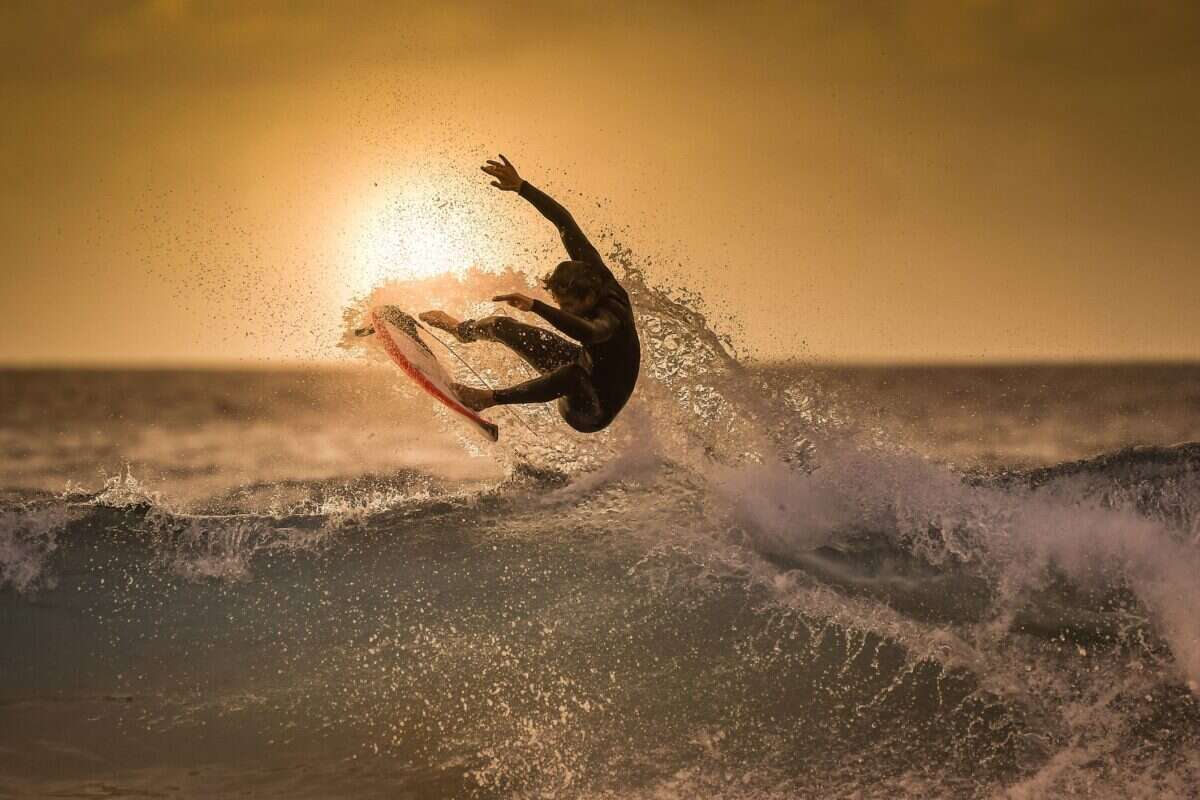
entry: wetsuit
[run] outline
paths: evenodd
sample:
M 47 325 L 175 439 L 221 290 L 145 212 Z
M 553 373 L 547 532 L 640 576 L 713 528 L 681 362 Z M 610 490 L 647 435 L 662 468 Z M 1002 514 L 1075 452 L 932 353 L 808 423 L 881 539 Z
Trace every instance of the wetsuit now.
M 541 403 L 557 399 L 564 420 L 578 431 L 595 432 L 609 425 L 631 396 L 640 370 L 641 349 L 629 296 L 565 208 L 526 181 L 518 192 L 557 227 L 570 259 L 588 263 L 602 279 L 597 304 L 584 316 L 575 315 L 535 299 L 532 310 L 580 346 L 541 328 L 525 324 L 504 316 L 462 323 L 458 331 L 467 340 L 482 338 L 500 342 L 512 348 L 540 373 L 538 378 L 492 393 L 497 404 Z

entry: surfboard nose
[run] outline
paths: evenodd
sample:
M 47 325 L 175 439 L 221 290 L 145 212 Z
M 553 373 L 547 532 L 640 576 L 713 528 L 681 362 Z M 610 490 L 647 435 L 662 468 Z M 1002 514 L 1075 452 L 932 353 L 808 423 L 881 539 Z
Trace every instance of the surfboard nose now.
M 403 331 L 416 339 L 419 327 L 416 319 L 395 305 L 385 305 L 377 308 L 375 311 L 380 317 Z
M 458 398 L 453 389 L 454 382 L 418 332 L 421 328 L 413 317 L 394 306 L 380 306 L 371 309 L 371 319 L 381 344 L 391 360 L 424 391 L 456 413 L 464 417 L 493 442 L 499 441 L 499 430 L 497 425 L 481 417 Z

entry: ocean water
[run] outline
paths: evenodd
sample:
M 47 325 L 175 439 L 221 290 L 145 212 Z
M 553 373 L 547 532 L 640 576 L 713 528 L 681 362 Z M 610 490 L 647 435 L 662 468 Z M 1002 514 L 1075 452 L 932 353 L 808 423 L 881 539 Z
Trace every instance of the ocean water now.
M 496 413 L 504 434 L 496 447 L 475 438 L 366 354 L 354 369 L 243 371 L 8 371 L 0 374 L 0 797 L 553 797 L 557 798 L 1196 797 L 1200 789 L 1200 516 L 1200 382 L 1200 365 L 869 368 L 740 364 L 701 319 L 659 295 L 638 301 L 648 354 L 643 384 L 616 426 L 598 438 L 575 435 L 538 410 Z M 495 353 L 475 363 L 488 380 L 517 368 Z

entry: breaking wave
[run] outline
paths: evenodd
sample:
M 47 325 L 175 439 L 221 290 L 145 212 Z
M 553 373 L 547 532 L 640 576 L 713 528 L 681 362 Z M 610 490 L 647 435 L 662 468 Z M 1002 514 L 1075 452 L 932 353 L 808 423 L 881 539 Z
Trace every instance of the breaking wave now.
M 32 619 L 41 603 L 76 610 L 88 621 L 39 651 L 37 637 L 60 623 L 13 624 L 3 668 L 14 686 L 33 685 L 66 661 L 91 664 L 85 682 L 131 702 L 105 706 L 101 715 L 148 749 L 158 737 L 191 737 L 212 763 L 232 763 L 267 794 L 295 794 L 296 760 L 309 759 L 313 796 L 343 793 L 379 797 L 398 786 L 433 795 L 600 797 L 989 796 L 1185 796 L 1200 780 L 1200 568 L 1196 445 L 1131 449 L 1036 470 L 967 470 L 936 463 L 861 425 L 822 396 L 801 369 L 767 376 L 746 369 L 691 299 L 650 287 L 619 247 L 611 255 L 632 291 L 646 348 L 644 377 L 634 402 L 609 432 L 576 436 L 537 409 L 504 416 L 500 479 L 453 479 L 420 469 L 308 479 L 254 479 L 184 508 L 125 472 L 96 491 L 10 498 L 0 516 L 0 579 L 9 620 Z M 470 316 L 483 312 L 467 298 L 487 296 L 524 276 L 472 274 L 383 287 L 346 312 L 348 330 L 371 303 L 394 302 Z M 462 353 L 489 382 L 509 379 L 522 368 L 498 348 L 478 347 Z M 200 790 L 235 778 L 170 774 L 170 781 Z M 156 786 L 157 777 L 123 775 L 127 786 Z M 72 702 L 95 705 L 97 695 L 82 691 Z

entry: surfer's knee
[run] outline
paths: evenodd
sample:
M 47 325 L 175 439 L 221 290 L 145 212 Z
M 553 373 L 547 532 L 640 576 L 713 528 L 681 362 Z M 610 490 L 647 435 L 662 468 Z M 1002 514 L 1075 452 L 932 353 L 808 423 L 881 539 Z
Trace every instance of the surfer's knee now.
M 557 405 L 560 416 L 571 428 L 581 433 L 595 433 L 607 427 L 612 421 L 612 417 L 605 414 L 593 398 L 568 397 L 559 398 Z
M 495 315 L 478 319 L 474 324 L 474 330 L 483 337 L 491 339 L 502 338 L 507 334 L 513 334 L 516 330 L 516 323 L 512 318 L 500 315 Z
M 576 362 L 572 362 L 559 368 L 559 370 L 571 384 L 579 386 L 590 385 L 591 377 L 588 372 L 583 366 Z
M 560 414 L 569 426 L 580 432 L 591 433 L 601 430 L 611 422 L 611 418 L 604 412 L 590 374 L 587 369 L 576 362 L 559 368 L 556 373 L 562 381 L 567 394 L 558 400 L 558 407 Z

